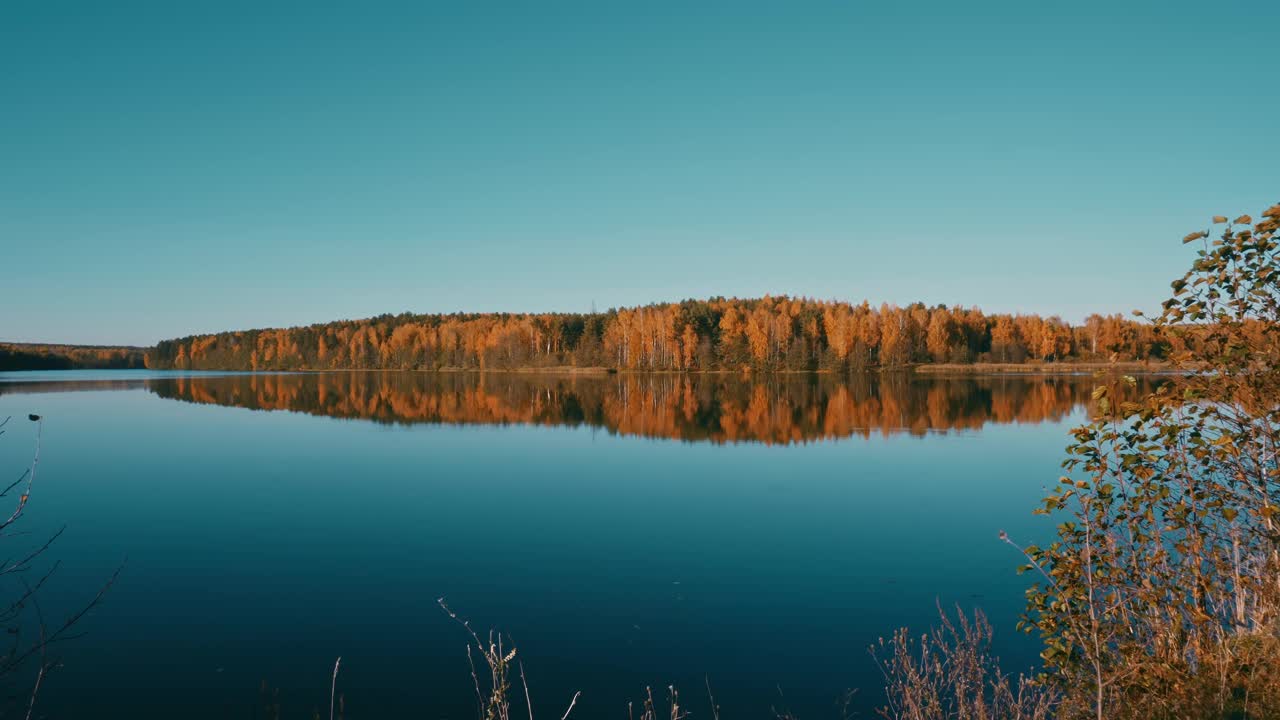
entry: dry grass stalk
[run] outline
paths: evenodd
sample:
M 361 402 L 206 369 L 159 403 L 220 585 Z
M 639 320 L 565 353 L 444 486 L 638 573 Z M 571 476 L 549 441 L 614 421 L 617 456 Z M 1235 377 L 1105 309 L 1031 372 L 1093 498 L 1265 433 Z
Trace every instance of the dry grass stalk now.
M 679 702 L 678 691 L 672 686 L 668 686 L 667 705 L 666 711 L 660 713 L 658 706 L 654 699 L 651 687 L 645 687 L 645 697 L 642 703 L 642 712 L 638 720 L 658 720 L 664 714 L 668 720 L 682 720 L 690 715 L 682 708 Z M 628 716 L 630 720 L 634 720 L 632 703 L 628 703 Z M 718 718 L 718 709 L 716 713 Z
M 1057 698 L 1055 692 L 1021 677 L 1014 680 L 1000 670 L 998 660 L 990 652 L 991 626 L 981 611 L 975 611 L 971 621 L 959 608 L 954 623 L 940 607 L 940 625 L 915 641 L 905 627 L 871 648 L 871 653 L 886 678 L 887 705 L 879 710 L 881 716 L 894 720 L 1046 720 L 1052 717 Z
M 467 620 L 463 619 L 450 609 L 442 597 L 436 601 L 447 615 L 465 629 L 471 639 L 467 646 L 467 655 L 477 701 L 478 719 L 483 720 L 510 720 L 510 704 L 512 664 L 518 652 L 514 646 L 508 649 L 500 633 L 489 632 L 487 642 L 483 641 Z M 533 711 L 529 688 L 522 664 L 516 663 L 525 699 L 528 719 L 533 720 Z M 482 683 L 474 661 L 474 653 L 478 653 L 484 660 L 488 670 L 487 682 Z M 568 720 L 581 694 L 576 691 L 561 720 Z

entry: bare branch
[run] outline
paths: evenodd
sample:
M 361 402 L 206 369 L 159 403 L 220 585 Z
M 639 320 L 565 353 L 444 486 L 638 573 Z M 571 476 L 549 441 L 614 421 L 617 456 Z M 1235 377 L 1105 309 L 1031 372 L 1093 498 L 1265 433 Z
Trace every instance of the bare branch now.
M 334 716 L 336 689 L 336 681 L 339 671 L 341 660 L 341 655 L 335 661 L 332 677 L 330 704 L 330 720 L 334 720 Z
M 575 706 L 577 701 L 581 695 L 580 691 L 574 693 L 574 695 L 568 707 L 563 715 L 561 720 L 568 720 L 570 714 Z

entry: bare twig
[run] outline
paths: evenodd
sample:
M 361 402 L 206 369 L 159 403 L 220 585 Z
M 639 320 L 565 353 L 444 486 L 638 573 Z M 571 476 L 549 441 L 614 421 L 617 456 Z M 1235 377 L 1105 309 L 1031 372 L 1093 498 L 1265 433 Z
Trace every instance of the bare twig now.
M 36 476 L 40 455 L 42 428 L 43 424 L 41 416 L 35 415 L 29 416 L 37 425 L 35 449 L 32 461 L 29 470 L 25 475 L 27 481 L 25 489 L 11 515 L 4 521 L 0 523 L 0 532 L 20 517 L 28 502 Z
M 65 525 L 57 531 L 39 548 L 20 560 L 11 564 L 8 560 L 2 565 L 0 565 L 0 575 L 25 570 L 30 562 L 43 553 L 62 535 L 66 528 Z
M 32 715 L 39 690 L 47 669 L 47 665 L 42 662 L 38 672 L 36 680 L 30 697 L 28 709 L 26 716 L 26 720 L 31 720 Z
M 8 486 L 2 491 L 0 491 L 0 497 L 4 497 L 15 487 L 24 481 L 30 473 L 30 467 L 24 469 L 22 473 L 17 480 L 16 480 Z
M 519 661 L 518 666 L 526 700 L 526 705 L 528 713 L 528 719 L 533 720 L 533 713 L 529 689 L 522 661 Z
M 709 676 L 704 676 L 707 691 L 712 713 L 713 720 L 719 720 L 719 707 L 716 702 L 709 681 Z
M 32 596 L 32 601 L 36 611 L 40 634 L 39 644 L 40 650 L 40 665 L 28 704 L 26 720 L 31 718 L 42 682 L 49 666 L 46 655 L 48 646 L 46 625 L 42 609 L 38 601 L 35 597 L 35 591 L 24 582 L 28 596 Z
M 574 695 L 568 707 L 563 715 L 561 720 L 567 720 L 582 692 L 578 691 Z
M 339 671 L 341 660 L 341 656 L 338 656 L 335 662 L 332 676 L 330 706 L 330 720 L 334 720 L 335 701 L 336 691 L 336 681 Z
M 78 611 L 69 617 L 55 630 L 47 635 L 47 639 L 40 645 L 33 646 L 23 652 L 14 654 L 6 658 L 0 658 L 0 675 L 8 674 L 37 652 L 48 646 L 83 636 L 82 633 L 70 634 L 70 630 L 86 615 L 100 604 L 107 593 L 117 580 L 124 567 L 123 563 L 99 590 L 95 596 Z

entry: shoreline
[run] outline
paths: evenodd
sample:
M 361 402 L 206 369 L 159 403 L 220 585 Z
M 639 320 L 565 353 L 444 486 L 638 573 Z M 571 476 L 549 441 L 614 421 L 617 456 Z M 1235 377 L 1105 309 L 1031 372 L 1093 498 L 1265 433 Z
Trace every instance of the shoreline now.
M 783 375 L 814 375 L 849 376 L 863 374 L 906 374 L 935 377 L 989 375 L 1058 376 L 1082 376 L 1102 373 L 1140 375 L 1176 375 L 1186 369 L 1169 363 L 1117 362 L 1063 362 L 1059 363 L 975 363 L 969 364 L 947 363 L 884 367 L 873 367 L 844 371 L 828 369 L 803 370 L 783 369 L 768 370 L 728 369 L 697 370 L 612 368 L 601 366 L 574 367 L 570 366 L 500 368 L 479 368 L 445 367 L 429 369 L 369 368 L 333 368 L 251 369 L 203 369 L 157 368 L 149 369 L 164 372 L 221 373 L 256 373 L 260 374 L 291 373 L 366 372 L 376 373 L 504 374 L 601 377 L 611 375 L 736 375 L 745 377 Z M 91 368 L 41 369 L 31 368 L 26 372 L 52 372 L 95 369 Z M 23 372 L 23 370 L 10 370 L 6 372 Z
M 947 363 L 918 365 L 913 367 L 913 372 L 925 375 L 946 375 L 951 374 L 962 375 L 985 374 L 999 375 L 1010 374 L 1039 375 L 1091 375 L 1103 372 L 1121 374 L 1140 374 L 1144 375 L 1175 374 L 1181 371 L 1177 366 L 1170 363 L 1118 362 L 1063 362 L 1061 363 L 983 363 L 963 364 Z

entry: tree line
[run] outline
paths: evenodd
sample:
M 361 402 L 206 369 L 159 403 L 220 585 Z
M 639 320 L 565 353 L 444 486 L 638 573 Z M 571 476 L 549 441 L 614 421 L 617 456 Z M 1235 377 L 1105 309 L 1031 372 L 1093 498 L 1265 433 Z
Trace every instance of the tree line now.
M 132 347 L 87 346 L 15 343 L 0 343 L 0 371 L 19 370 L 113 369 L 140 369 L 145 367 L 145 349 Z
M 190 336 L 161 342 L 146 354 L 147 367 L 165 369 L 284 370 L 319 369 L 504 369 L 565 366 L 642 370 L 848 370 L 875 367 L 899 367 L 922 363 L 1029 362 L 1106 360 L 1157 361 L 1179 349 L 1180 338 L 1159 334 L 1151 325 L 1117 315 L 1090 315 L 1082 325 L 1072 325 L 1055 316 L 986 314 L 981 309 L 913 304 L 905 307 L 769 296 L 757 299 L 716 298 L 611 310 L 599 313 L 389 315 L 282 329 L 263 329 Z

